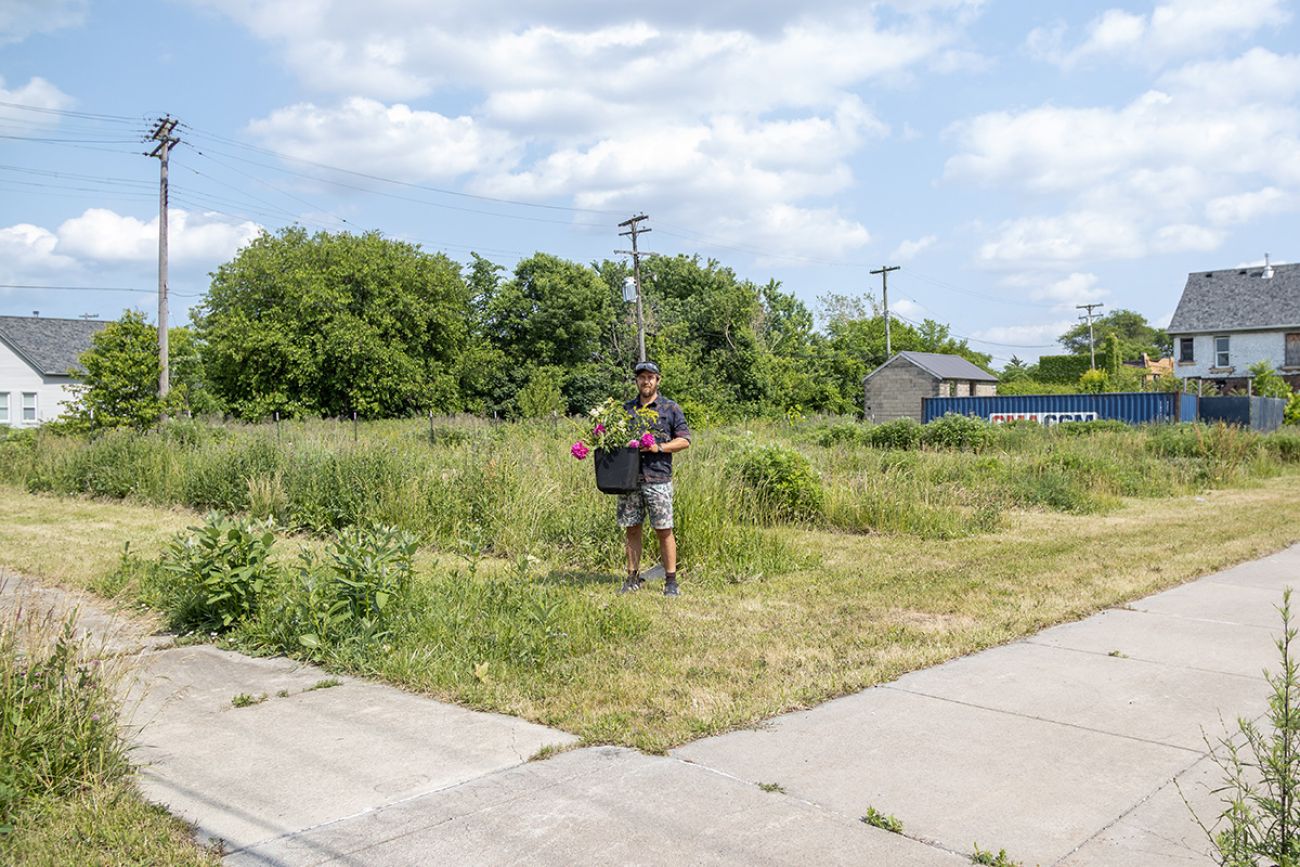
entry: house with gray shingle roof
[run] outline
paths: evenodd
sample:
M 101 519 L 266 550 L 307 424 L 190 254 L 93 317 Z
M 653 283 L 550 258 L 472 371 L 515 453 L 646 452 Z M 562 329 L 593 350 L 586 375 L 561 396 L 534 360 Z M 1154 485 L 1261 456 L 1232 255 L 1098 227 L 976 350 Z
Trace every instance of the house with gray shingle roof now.
M 1293 387 L 1300 386 L 1300 264 L 1267 265 L 1263 266 L 1190 273 L 1176 311 L 1167 329 L 1174 344 L 1175 373 L 1180 378 L 1206 381 L 1222 388 L 1245 386 L 1251 365 L 1264 360 L 1286 377 Z
M 864 415 L 866 419 L 881 422 L 906 417 L 922 420 L 923 398 L 957 396 L 990 396 L 996 394 L 997 377 L 962 357 L 948 354 L 904 351 L 897 353 L 864 378 Z
M 57 418 L 74 395 L 71 388 L 79 382 L 78 375 L 83 372 L 78 360 L 81 354 L 90 348 L 93 335 L 104 327 L 105 323 L 73 319 L 38 317 L 0 316 L 0 425 L 31 427 Z

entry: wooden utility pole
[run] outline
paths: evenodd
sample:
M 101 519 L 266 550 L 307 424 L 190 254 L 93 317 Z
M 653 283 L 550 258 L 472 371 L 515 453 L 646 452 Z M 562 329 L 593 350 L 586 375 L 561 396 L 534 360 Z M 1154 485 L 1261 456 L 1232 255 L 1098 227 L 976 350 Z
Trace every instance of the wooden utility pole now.
M 1093 310 L 1106 305 L 1099 303 L 1091 303 L 1076 305 L 1076 309 L 1082 309 L 1086 310 L 1086 317 L 1081 315 L 1080 319 L 1086 319 L 1089 331 L 1090 361 L 1090 369 L 1096 370 L 1095 357 L 1095 350 L 1093 320 Z
M 159 232 L 158 296 L 158 340 L 160 369 L 158 390 L 160 399 L 165 399 L 169 392 L 169 356 L 168 333 L 169 321 L 168 298 L 168 163 L 170 147 L 181 141 L 174 133 L 178 121 L 168 115 L 158 120 L 150 135 L 150 139 L 159 142 L 148 156 L 160 159 Z
M 646 359 L 643 297 L 640 272 L 640 258 L 641 254 L 638 247 L 638 235 L 653 231 L 648 228 L 640 228 L 639 223 L 649 218 L 646 214 L 640 214 L 618 224 L 620 228 L 627 227 L 628 231 L 620 232 L 620 236 L 630 236 L 632 249 L 628 251 L 622 250 L 614 251 L 619 254 L 632 256 L 633 260 L 636 295 L 638 334 L 638 361 L 643 363 Z
M 883 266 L 879 269 L 870 271 L 871 275 L 880 274 L 882 278 L 882 292 L 886 347 L 886 359 L 892 356 L 892 347 L 890 327 L 890 319 L 887 286 L 887 274 L 892 271 L 900 270 L 902 266 Z

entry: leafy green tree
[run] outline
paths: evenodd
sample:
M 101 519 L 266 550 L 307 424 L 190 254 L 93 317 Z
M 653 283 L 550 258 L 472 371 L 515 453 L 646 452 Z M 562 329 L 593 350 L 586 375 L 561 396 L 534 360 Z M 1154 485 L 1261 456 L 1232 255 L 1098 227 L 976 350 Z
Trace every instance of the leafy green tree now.
M 531 419 L 548 417 L 566 411 L 566 402 L 561 390 L 563 373 L 560 369 L 549 366 L 533 368 L 528 381 L 519 392 L 517 398 L 519 413 L 522 417 Z
M 187 327 L 169 329 L 169 395 L 166 402 L 159 398 L 158 332 L 139 311 L 127 311 L 119 320 L 109 323 L 92 337 L 92 346 L 78 358 L 85 372 L 80 385 L 73 387 L 76 394 L 61 425 L 75 430 L 93 430 L 118 427 L 147 428 L 157 424 L 164 412 L 204 414 L 219 410 L 218 404 L 204 385 L 202 366 L 194 336 Z
M 362 417 L 399 416 L 431 410 L 454 411 L 462 408 L 458 362 L 467 344 L 471 319 L 470 296 L 457 264 L 441 254 L 428 254 L 414 245 L 384 238 L 376 232 L 361 234 L 320 232 L 312 236 L 296 225 L 258 238 L 215 272 L 209 292 L 194 316 L 203 344 L 203 360 L 214 391 L 241 417 L 260 418 L 278 410 L 283 415 L 347 415 L 354 411 Z
M 1282 378 L 1268 361 L 1262 360 L 1251 365 L 1249 369 L 1253 378 L 1252 389 L 1253 394 L 1263 397 L 1290 399 L 1292 392 L 1286 381 Z
M 1093 320 L 1094 339 L 1099 350 L 1110 335 L 1118 338 L 1122 362 L 1140 360 L 1143 352 L 1155 359 L 1172 355 L 1172 342 L 1167 333 L 1150 325 L 1144 316 L 1131 310 L 1119 309 Z M 1058 339 L 1070 354 L 1089 355 L 1089 328 L 1084 322 L 1070 329 Z

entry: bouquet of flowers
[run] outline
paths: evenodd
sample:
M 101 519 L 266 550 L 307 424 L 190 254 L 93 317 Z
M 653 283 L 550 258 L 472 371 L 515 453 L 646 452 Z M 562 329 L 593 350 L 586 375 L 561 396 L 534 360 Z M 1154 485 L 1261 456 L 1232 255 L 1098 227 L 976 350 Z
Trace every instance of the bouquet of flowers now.
M 654 434 L 649 429 L 659 417 L 655 410 L 637 406 L 633 414 L 624 409 L 623 405 L 613 398 L 609 398 L 603 403 L 589 411 L 583 434 L 569 449 L 574 459 L 583 460 L 594 450 L 603 451 L 612 451 L 622 448 L 636 448 L 649 447 L 654 441 Z

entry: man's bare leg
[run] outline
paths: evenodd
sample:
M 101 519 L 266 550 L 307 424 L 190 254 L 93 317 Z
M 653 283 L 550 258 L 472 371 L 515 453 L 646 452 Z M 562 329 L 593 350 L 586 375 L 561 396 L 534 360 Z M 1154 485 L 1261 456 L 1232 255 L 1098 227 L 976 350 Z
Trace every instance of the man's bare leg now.
M 627 562 L 627 570 L 630 575 L 638 572 L 643 548 L 642 525 L 625 527 L 625 546 Z
M 666 572 L 675 574 L 677 570 L 677 554 L 675 538 L 672 528 L 660 529 L 655 530 L 658 540 L 662 561 Z

